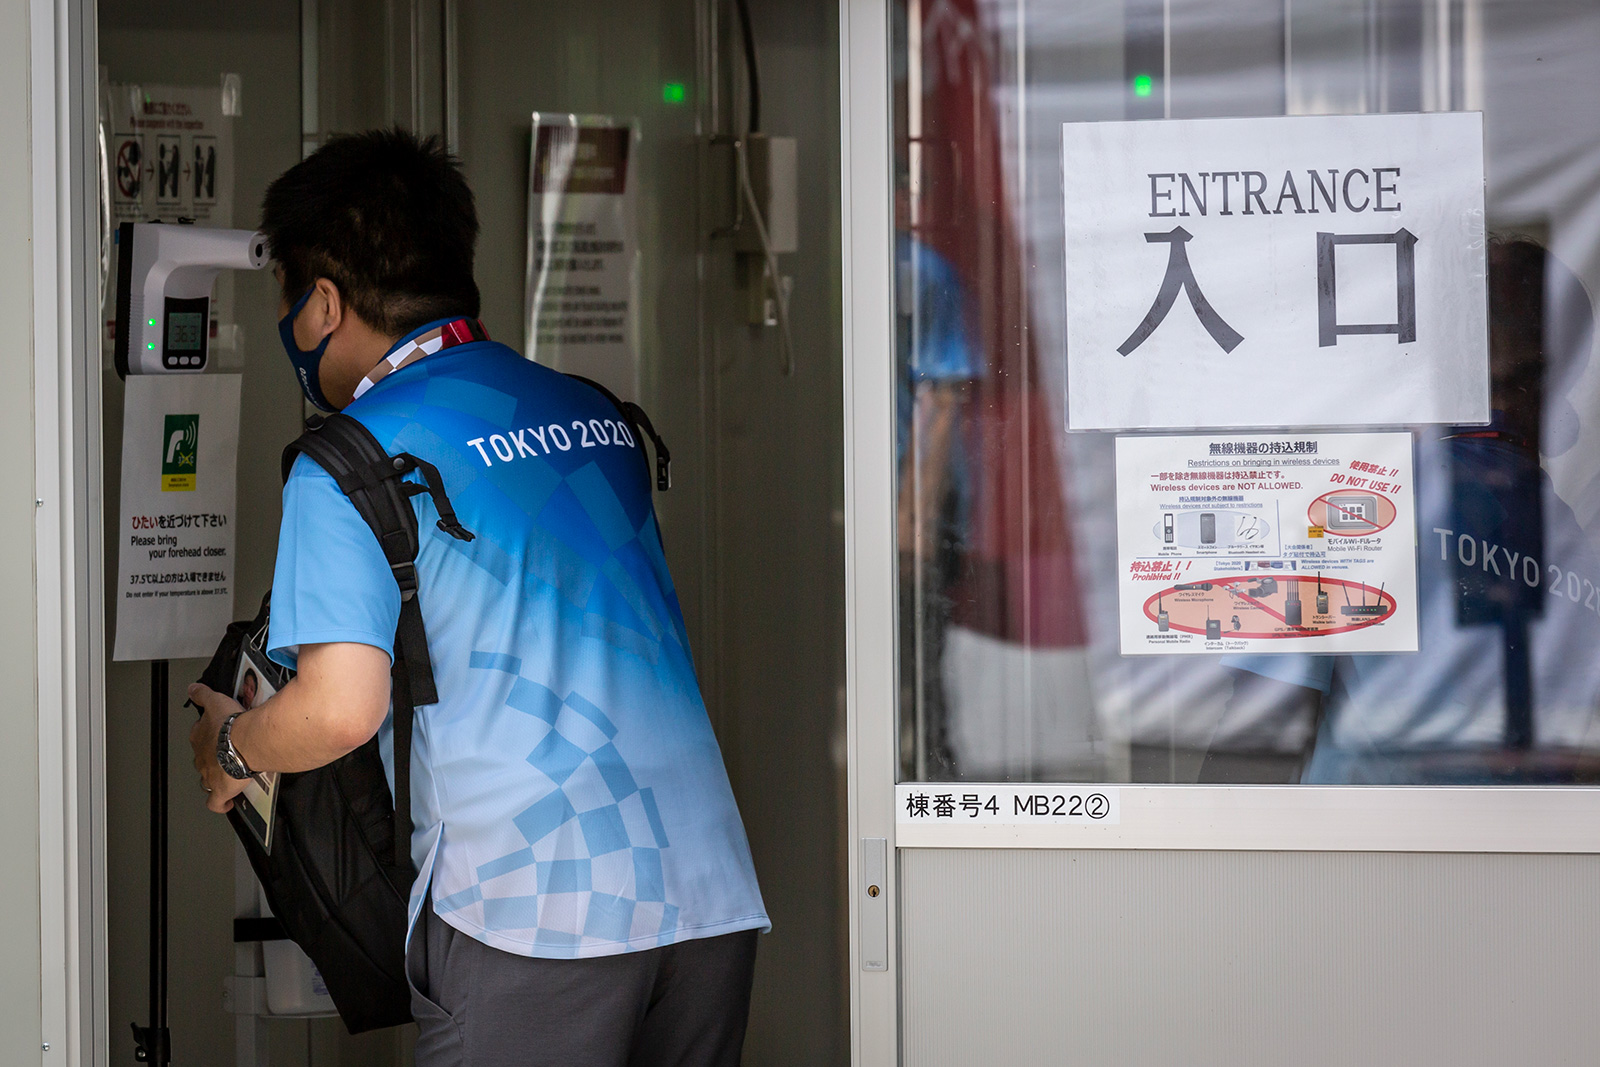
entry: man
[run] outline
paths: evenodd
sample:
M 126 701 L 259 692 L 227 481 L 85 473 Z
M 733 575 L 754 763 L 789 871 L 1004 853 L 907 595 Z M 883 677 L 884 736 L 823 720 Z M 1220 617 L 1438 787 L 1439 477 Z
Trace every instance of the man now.
M 613 404 L 598 391 L 482 338 L 472 263 L 478 227 L 470 188 L 437 143 L 394 130 L 337 139 L 281 176 L 266 192 L 262 222 L 282 284 L 282 339 L 310 402 L 358 418 L 391 453 L 405 451 L 437 465 L 470 544 L 442 534 L 428 496 L 414 497 L 420 521 L 419 591 L 440 700 L 417 710 L 412 763 L 414 883 L 407 954 L 421 1066 L 737 1064 L 747 1016 L 756 934 L 768 926 L 742 826 L 695 679 L 684 626 L 655 525 L 647 464 Z M 392 779 L 388 679 L 401 595 L 374 535 L 329 475 L 302 455 L 286 482 L 268 654 L 299 672 L 278 694 L 250 712 L 202 686 L 190 691 L 204 712 L 191 737 L 210 809 L 225 812 L 244 785 L 218 766 L 220 729 L 249 771 L 297 772 L 324 765 L 379 734 Z

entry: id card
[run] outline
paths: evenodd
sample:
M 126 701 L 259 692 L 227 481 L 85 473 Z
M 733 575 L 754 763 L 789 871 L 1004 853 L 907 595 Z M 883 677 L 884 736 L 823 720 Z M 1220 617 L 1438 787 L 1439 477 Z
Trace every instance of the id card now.
M 235 809 L 266 852 L 270 854 L 276 797 L 277 776 L 274 771 L 253 774 L 235 803 Z M 233 690 L 233 698 L 246 710 L 259 707 L 278 691 L 269 679 L 276 674 L 276 669 L 268 665 L 261 653 L 246 642 L 241 652 Z

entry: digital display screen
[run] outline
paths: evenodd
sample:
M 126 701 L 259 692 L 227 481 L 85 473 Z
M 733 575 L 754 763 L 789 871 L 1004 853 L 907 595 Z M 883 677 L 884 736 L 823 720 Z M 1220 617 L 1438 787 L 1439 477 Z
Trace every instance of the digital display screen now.
M 201 312 L 170 312 L 167 317 L 166 348 L 170 351 L 200 351 L 203 347 L 203 332 L 205 325 L 205 315 Z

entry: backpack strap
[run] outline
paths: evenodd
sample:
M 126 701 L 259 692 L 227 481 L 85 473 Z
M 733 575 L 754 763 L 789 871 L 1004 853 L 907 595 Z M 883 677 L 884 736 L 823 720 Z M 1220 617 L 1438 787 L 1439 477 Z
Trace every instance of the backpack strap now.
M 393 667 L 395 826 L 393 865 L 408 866 L 412 826 L 410 796 L 410 754 L 415 708 L 436 703 L 438 698 L 417 591 L 415 562 L 419 548 L 419 526 L 409 498 L 428 492 L 439 515 L 437 527 L 459 540 L 472 541 L 475 535 L 461 526 L 448 499 L 437 467 L 406 452 L 391 457 L 360 421 L 344 414 L 311 417 L 303 434 L 283 450 L 282 475 L 286 482 L 298 454 L 305 454 L 330 474 L 375 534 L 401 592 L 401 608 L 396 632 Z M 412 470 L 421 473 L 424 485 L 403 481 Z
M 575 374 L 566 374 L 571 378 L 591 387 L 605 396 L 623 417 L 636 436 L 640 438 L 639 447 L 644 452 L 643 438 L 648 438 L 654 448 L 656 457 L 655 470 L 657 489 L 664 492 L 671 488 L 671 455 L 663 439 L 655 429 L 648 415 L 640 405 L 630 401 L 623 401 L 605 386 L 591 379 Z

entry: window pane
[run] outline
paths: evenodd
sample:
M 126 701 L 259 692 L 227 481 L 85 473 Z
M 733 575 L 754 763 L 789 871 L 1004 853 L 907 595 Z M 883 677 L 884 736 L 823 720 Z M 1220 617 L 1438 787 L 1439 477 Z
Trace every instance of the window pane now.
M 1600 404 L 1591 295 L 1600 285 L 1600 147 L 1600 8 L 1582 3 L 1516 0 L 896 0 L 894 157 L 902 772 L 905 779 L 1388 784 L 1556 784 L 1600 781 Z M 1416 535 L 1415 589 L 1340 584 L 1292 552 L 1253 557 L 1236 582 L 1160 601 L 1138 625 L 1184 630 L 1179 604 L 1205 610 L 1207 654 L 1124 654 L 1118 519 L 1118 431 L 1067 431 L 1067 283 L 1063 194 L 1063 123 L 1482 111 L 1486 186 L 1489 420 L 1488 424 L 1337 425 L 1341 431 L 1408 434 Z M 1418 651 L 1239 652 L 1226 635 L 1246 632 L 1250 607 L 1271 608 L 1294 638 L 1319 625 L 1368 625 L 1396 604 L 1414 605 Z M 1261 417 L 1220 435 L 1244 443 L 1253 433 L 1307 442 L 1328 428 L 1273 421 L 1281 384 L 1268 365 L 1238 367 L 1237 387 L 1258 399 Z M 1232 517 L 1180 507 L 1151 510 L 1153 548 L 1244 536 Z M 1339 495 L 1298 528 L 1313 538 L 1357 534 L 1386 504 L 1365 491 Z M 1361 288 L 1401 251 L 1328 245 L 1350 282 L 1339 292 L 1347 310 L 1373 295 Z M 1170 322 L 1208 344 L 1192 299 L 1176 299 Z

